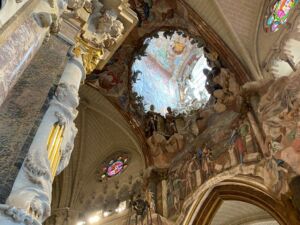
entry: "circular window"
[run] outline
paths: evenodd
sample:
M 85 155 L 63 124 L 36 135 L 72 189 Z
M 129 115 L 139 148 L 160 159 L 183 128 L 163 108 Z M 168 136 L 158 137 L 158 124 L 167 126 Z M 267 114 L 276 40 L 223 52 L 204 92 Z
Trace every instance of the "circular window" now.
M 118 154 L 118 156 L 111 156 L 109 160 L 107 160 L 102 164 L 102 168 L 100 170 L 100 181 L 104 180 L 102 179 L 113 177 L 120 174 L 121 173 L 127 168 L 128 164 L 128 156 L 125 154 Z
M 112 163 L 109 167 L 108 165 L 107 171 L 107 175 L 110 177 L 114 176 L 120 173 L 121 172 L 122 172 L 124 165 L 125 164 L 121 161 L 118 160 L 114 162 L 112 160 Z

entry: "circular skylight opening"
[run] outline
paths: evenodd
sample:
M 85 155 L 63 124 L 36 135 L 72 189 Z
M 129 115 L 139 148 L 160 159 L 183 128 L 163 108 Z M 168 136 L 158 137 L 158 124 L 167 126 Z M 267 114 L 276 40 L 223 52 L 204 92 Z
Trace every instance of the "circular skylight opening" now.
M 203 47 L 199 43 L 182 32 L 176 31 L 171 34 L 167 35 L 163 31 L 159 31 L 155 36 L 144 41 L 144 47 L 145 51 L 142 56 L 137 58 L 132 65 L 132 72 L 137 74 L 137 78 L 132 85 L 133 92 L 142 97 L 146 112 L 150 109 L 150 105 L 154 105 L 155 111 L 164 115 L 167 111 L 167 107 L 171 107 L 175 113 L 186 113 L 194 109 L 199 108 L 208 101 L 209 95 L 205 88 L 206 77 L 203 73 L 203 69 L 208 67 L 206 59 L 203 53 Z

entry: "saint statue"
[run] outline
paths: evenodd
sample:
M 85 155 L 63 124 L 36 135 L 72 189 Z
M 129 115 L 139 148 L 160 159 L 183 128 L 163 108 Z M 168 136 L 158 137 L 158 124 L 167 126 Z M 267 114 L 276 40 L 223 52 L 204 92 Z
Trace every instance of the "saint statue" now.
M 149 110 L 146 114 L 146 124 L 145 133 L 147 138 L 152 136 L 155 131 L 157 131 L 158 120 L 158 116 L 156 112 L 154 112 L 155 108 L 154 105 L 151 105 L 150 108 L 150 112 Z
M 170 137 L 171 136 L 178 132 L 176 125 L 176 120 L 175 115 L 171 108 L 172 107 L 167 107 L 167 112 L 165 116 L 166 120 L 166 135 Z

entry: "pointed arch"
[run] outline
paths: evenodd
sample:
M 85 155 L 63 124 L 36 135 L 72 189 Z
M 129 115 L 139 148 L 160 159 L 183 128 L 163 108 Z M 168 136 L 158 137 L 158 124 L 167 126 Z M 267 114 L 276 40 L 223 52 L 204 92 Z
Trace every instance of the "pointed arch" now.
M 184 223 L 186 225 L 210 225 L 215 214 L 224 201 L 229 200 L 241 201 L 247 203 L 254 205 L 264 210 L 272 216 L 279 224 L 284 225 L 298 224 L 295 210 L 292 207 L 291 202 L 280 200 L 269 191 L 262 185 L 256 181 L 245 180 L 241 176 L 230 180 L 225 180 L 214 186 L 208 189 L 204 192 L 198 195 L 198 197 L 190 209 Z

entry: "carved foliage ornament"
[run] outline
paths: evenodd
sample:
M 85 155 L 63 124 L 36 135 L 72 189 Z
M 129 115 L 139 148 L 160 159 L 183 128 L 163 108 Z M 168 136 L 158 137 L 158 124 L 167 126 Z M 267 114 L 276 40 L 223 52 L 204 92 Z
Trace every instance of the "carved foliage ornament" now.
M 46 179 L 50 176 L 49 175 L 47 168 L 43 167 L 41 162 L 38 162 L 37 157 L 34 157 L 33 154 L 28 154 L 24 162 L 24 165 L 27 172 L 27 174 L 31 180 L 32 181 L 35 183 L 40 183 L 39 179 L 37 178 L 41 177 L 45 177 Z

